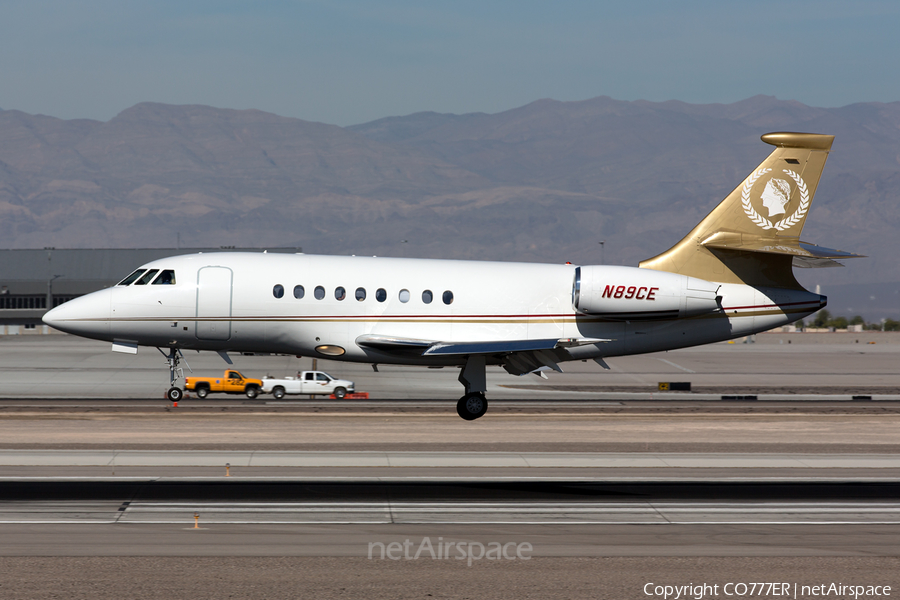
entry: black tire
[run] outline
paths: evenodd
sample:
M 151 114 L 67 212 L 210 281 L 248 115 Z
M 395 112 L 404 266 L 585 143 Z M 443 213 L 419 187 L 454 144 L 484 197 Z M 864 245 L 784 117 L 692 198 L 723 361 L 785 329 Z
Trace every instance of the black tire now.
M 338 387 L 334 389 L 333 395 L 338 399 L 342 399 L 346 396 L 347 392 L 347 390 L 343 387 Z
M 200 386 L 195 389 L 195 392 L 198 398 L 202 399 L 207 397 L 210 391 L 208 386 Z
M 245 390 L 245 394 L 247 398 L 252 399 L 256 398 L 259 392 L 258 387 L 254 386 L 248 386 Z
M 276 386 L 272 391 L 274 398 L 279 399 L 283 398 L 285 395 L 285 391 L 284 387 L 280 386 Z
M 169 401 L 176 402 L 180 401 L 183 397 L 183 392 L 180 388 L 176 387 L 170 387 L 166 393 L 166 397 Z
M 457 404 L 457 412 L 459 416 L 465 420 L 471 421 L 479 418 L 487 412 L 488 403 L 483 393 L 476 392 L 468 394 L 460 399 Z

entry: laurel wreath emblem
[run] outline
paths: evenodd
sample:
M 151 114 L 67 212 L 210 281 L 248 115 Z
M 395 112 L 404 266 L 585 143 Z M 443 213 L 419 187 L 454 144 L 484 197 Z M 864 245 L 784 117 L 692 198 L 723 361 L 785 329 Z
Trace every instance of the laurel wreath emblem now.
M 744 185 L 741 196 L 741 200 L 743 208 L 748 217 L 758 226 L 766 230 L 772 229 L 774 226 L 769 220 L 758 213 L 752 206 L 750 202 L 750 192 L 754 183 L 761 177 L 771 171 L 771 168 L 762 168 L 750 176 Z
M 744 211 L 753 223 L 765 230 L 775 229 L 781 231 L 791 228 L 803 219 L 808 211 L 810 202 L 808 189 L 803 179 L 795 172 L 791 170 L 782 171 L 794 180 L 800 193 L 801 202 L 797 210 L 790 216 L 774 224 L 767 218 L 759 214 L 752 206 L 750 200 L 750 193 L 754 184 L 758 179 L 773 170 L 769 168 L 763 168 L 750 175 L 743 187 L 741 197 L 741 201 Z

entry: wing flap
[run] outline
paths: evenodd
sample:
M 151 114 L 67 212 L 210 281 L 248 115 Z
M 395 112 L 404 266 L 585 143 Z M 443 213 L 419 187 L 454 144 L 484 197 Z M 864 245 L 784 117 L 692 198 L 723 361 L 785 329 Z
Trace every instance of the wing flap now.
M 552 349 L 558 345 L 558 339 L 484 341 L 478 342 L 439 342 L 424 352 L 424 355 L 452 355 L 512 353 Z
M 362 347 L 383 351 L 389 353 L 421 355 L 436 343 L 435 341 L 408 338 L 367 335 L 363 335 L 356 338 L 356 343 Z

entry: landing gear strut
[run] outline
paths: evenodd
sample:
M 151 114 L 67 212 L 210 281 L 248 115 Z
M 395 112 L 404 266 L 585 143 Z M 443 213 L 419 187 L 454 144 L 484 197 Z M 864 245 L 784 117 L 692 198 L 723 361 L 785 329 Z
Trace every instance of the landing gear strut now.
M 486 361 L 484 355 L 470 355 L 459 375 L 459 381 L 464 385 L 466 393 L 457 403 L 457 412 L 460 417 L 466 420 L 474 420 L 480 418 L 487 412 L 488 402 L 485 396 L 486 386 Z
M 183 370 L 180 366 L 180 361 L 183 357 L 181 351 L 176 348 L 170 348 L 167 356 L 161 349 L 157 348 L 167 359 L 170 373 L 170 387 L 166 392 L 166 397 L 169 401 L 176 402 L 180 401 L 183 396 L 183 390 L 175 385 L 176 380 L 183 377 Z

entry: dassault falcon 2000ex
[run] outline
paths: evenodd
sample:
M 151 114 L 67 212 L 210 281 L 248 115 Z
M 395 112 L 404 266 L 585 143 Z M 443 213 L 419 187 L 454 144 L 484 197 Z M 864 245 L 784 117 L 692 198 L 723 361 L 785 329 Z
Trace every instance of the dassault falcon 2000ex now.
M 75 299 L 49 311 L 43 319 L 51 327 L 77 335 L 112 342 L 113 350 L 135 353 L 139 345 L 168 349 L 171 401 L 180 399 L 183 391 L 176 386 L 182 349 L 217 351 L 228 361 L 228 352 L 273 353 L 370 363 L 458 367 L 465 393 L 456 405 L 459 416 L 470 421 L 486 413 L 486 365 L 498 365 L 516 376 L 553 369 L 567 361 L 592 359 L 607 369 L 604 358 L 680 348 L 745 336 L 793 322 L 826 306 L 826 297 L 804 290 L 794 277 L 792 267 L 837 266 L 836 260 L 857 255 L 804 243 L 799 239 L 834 137 L 829 135 L 779 132 L 761 136 L 776 149 L 690 233 L 670 249 L 633 267 L 250 253 L 208 253 L 165 258 L 143 265 L 116 285 Z

